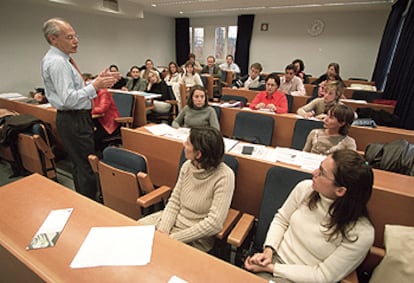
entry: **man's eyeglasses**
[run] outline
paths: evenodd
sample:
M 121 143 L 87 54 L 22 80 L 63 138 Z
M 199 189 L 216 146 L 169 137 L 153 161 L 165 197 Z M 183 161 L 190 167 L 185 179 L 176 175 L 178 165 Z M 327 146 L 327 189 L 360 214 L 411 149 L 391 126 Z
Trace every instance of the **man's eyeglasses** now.
M 78 41 L 79 39 L 79 35 L 75 34 L 76 35 L 68 35 L 64 37 L 65 39 L 70 41 L 76 38 Z

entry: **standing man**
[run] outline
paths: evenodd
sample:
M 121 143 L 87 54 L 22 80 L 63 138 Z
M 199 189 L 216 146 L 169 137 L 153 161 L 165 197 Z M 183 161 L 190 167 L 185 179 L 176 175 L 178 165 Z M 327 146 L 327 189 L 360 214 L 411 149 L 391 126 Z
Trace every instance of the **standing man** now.
M 58 132 L 62 140 L 65 150 L 72 162 L 73 168 L 73 177 L 76 191 L 92 199 L 96 199 L 97 188 L 95 176 L 88 162 L 88 155 L 94 153 L 94 134 L 91 113 L 92 106 L 91 101 L 97 95 L 96 91 L 103 88 L 111 87 L 120 77 L 119 73 L 111 73 L 106 69 L 99 74 L 96 79 L 89 84 L 85 86 L 79 69 L 73 59 L 69 55 L 77 52 L 79 40 L 78 36 L 70 24 L 61 18 L 53 18 L 46 21 L 43 26 L 43 32 L 46 39 L 50 46 L 50 48 L 42 60 L 41 70 L 47 98 L 51 105 L 57 109 L 56 124 Z

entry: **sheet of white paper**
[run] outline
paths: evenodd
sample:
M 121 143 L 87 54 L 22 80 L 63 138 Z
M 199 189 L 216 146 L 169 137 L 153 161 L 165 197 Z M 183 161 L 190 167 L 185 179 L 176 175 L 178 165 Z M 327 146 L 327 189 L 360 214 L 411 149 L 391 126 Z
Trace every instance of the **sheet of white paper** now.
M 174 276 L 171 277 L 167 283 L 188 283 L 188 281 L 186 281 L 174 275 Z
M 70 266 L 73 268 L 80 268 L 102 266 L 138 266 L 148 264 L 151 258 L 155 226 L 150 225 L 146 226 L 134 226 L 112 227 L 93 227 L 90 231 L 73 260 Z
M 55 246 L 57 241 L 73 210 L 73 208 L 66 208 L 64 209 L 52 210 L 47 217 L 33 238 L 31 242 L 27 247 L 26 250 L 51 247 Z
M 276 147 L 275 151 L 276 153 L 276 160 L 282 162 L 289 164 L 300 166 L 303 164 L 303 158 L 302 151 L 297 150 L 288 148 L 280 147 Z
M 223 141 L 224 139 L 225 148 L 225 152 L 227 152 L 231 151 L 232 148 L 239 143 L 239 140 L 232 139 L 226 138 L 224 136 Z
M 312 171 L 318 168 L 319 168 L 320 164 L 326 157 L 325 155 L 321 155 L 307 152 L 302 152 L 303 158 L 303 162 L 301 166 L 303 169 Z
M 19 97 L 23 97 L 25 96 L 19 93 L 1 93 L 0 96 L 0 98 L 9 99 Z

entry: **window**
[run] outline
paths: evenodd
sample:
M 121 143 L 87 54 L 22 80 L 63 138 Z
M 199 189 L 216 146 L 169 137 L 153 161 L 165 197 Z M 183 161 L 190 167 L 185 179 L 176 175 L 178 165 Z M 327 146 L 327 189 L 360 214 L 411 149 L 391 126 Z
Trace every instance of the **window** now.
M 192 30 L 190 27 L 190 46 L 192 47 L 192 51 L 191 52 L 195 54 L 196 58 L 203 58 L 204 40 L 204 28 L 193 28 L 194 32 L 192 35 Z
M 231 55 L 235 56 L 236 44 L 237 37 L 237 33 L 238 27 L 236 26 L 229 26 L 228 29 L 227 49 L 227 54 L 231 54 Z
M 215 39 L 214 52 L 216 60 L 220 60 L 225 59 L 226 53 L 225 54 L 225 49 L 226 41 L 225 43 L 226 37 L 226 27 L 219 27 L 215 28 Z

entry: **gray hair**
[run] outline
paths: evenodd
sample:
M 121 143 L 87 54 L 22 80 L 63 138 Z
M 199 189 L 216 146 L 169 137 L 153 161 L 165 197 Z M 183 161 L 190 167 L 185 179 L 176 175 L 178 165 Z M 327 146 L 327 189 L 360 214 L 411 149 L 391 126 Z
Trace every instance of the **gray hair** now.
M 43 23 L 43 33 L 45 38 L 49 44 L 51 43 L 48 37 L 50 35 L 58 36 L 60 32 L 60 25 L 67 22 L 64 19 L 60 18 L 52 18 Z

